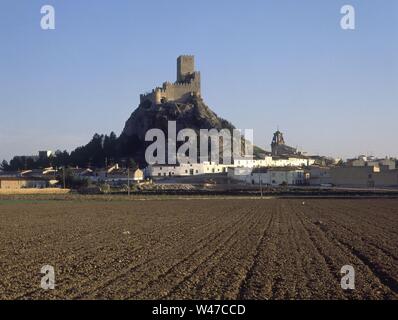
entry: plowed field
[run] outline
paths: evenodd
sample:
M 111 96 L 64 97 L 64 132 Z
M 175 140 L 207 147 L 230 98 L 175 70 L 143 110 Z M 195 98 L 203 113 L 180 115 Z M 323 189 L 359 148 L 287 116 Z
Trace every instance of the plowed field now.
M 0 201 L 0 299 L 225 299 L 398 299 L 398 200 L 390 199 L 353 200 L 291 199 L 202 199 L 174 200 L 119 201 Z M 54 265 L 56 289 L 45 291 L 40 286 L 42 265 Z M 355 290 L 342 290 L 340 283 L 341 279 L 340 268 L 349 264 L 355 268 Z

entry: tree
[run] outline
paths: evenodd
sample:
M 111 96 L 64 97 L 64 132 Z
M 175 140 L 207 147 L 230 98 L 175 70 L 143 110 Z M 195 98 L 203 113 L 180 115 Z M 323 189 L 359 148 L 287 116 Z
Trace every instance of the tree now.
M 57 150 L 55 153 L 55 156 L 53 161 L 53 165 L 56 167 L 65 167 L 69 165 L 70 165 L 70 156 L 68 152 L 66 150 L 64 151 Z
M 115 162 L 117 159 L 117 152 L 116 154 L 117 146 L 117 138 L 115 133 L 114 132 L 110 132 L 112 133 L 108 136 L 109 135 L 105 135 L 103 143 L 103 152 L 106 159 L 111 162 Z
M 27 169 L 34 169 L 43 168 L 51 166 L 59 168 L 60 167 L 68 167 L 72 166 L 85 167 L 89 166 L 98 167 L 104 167 L 106 162 L 115 163 L 120 161 L 121 156 L 128 155 L 133 149 L 130 145 L 124 146 L 121 146 L 121 142 L 114 132 L 112 132 L 108 135 L 106 135 L 95 133 L 89 143 L 83 146 L 78 147 L 69 154 L 65 149 L 65 151 L 57 150 L 53 157 L 42 159 L 36 159 L 31 157 L 15 156 L 9 163 L 4 163 L 4 169 L 1 170 L 15 171 Z
M 63 183 L 63 179 L 65 179 L 65 187 L 71 189 L 78 189 L 84 187 L 88 187 L 89 183 L 88 179 L 76 177 L 73 176 L 72 172 L 68 169 L 63 168 L 64 171 L 65 169 L 65 172 L 60 173 L 57 179 Z
M 21 157 L 15 156 L 10 162 L 10 170 L 13 171 L 23 170 L 25 168 L 26 158 L 27 157 Z
M 0 170 L 5 171 L 10 171 L 10 167 L 7 161 L 5 160 L 4 159 L 0 165 Z
M 129 159 L 128 163 L 128 167 L 133 170 L 139 169 L 138 168 L 138 166 L 134 159 Z

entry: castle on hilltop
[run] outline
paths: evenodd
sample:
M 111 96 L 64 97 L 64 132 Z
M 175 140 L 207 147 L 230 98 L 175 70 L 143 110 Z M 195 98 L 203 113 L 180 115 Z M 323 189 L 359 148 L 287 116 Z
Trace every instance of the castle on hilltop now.
M 140 102 L 149 101 L 156 105 L 161 103 L 172 102 L 186 103 L 191 96 L 201 96 L 200 72 L 195 71 L 194 55 L 182 55 L 177 58 L 177 81 L 173 83 L 168 82 L 164 82 L 162 86 L 154 89 L 149 93 L 140 95 Z

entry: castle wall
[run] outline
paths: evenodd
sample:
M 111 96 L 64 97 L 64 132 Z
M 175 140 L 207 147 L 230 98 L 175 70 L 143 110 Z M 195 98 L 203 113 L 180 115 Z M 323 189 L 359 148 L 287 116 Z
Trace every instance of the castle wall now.
M 183 102 L 187 100 L 191 95 L 191 93 L 195 93 L 200 95 L 200 83 L 199 74 L 195 74 L 195 78 L 191 82 L 187 83 L 173 83 L 175 84 L 166 83 L 163 87 L 160 95 L 170 101 Z
M 166 101 L 178 102 L 183 103 L 187 101 L 192 94 L 199 96 L 201 95 L 200 73 L 194 71 L 194 56 L 180 56 L 177 60 L 177 80 L 175 83 L 165 82 L 162 87 L 156 88 L 149 93 L 140 95 L 140 101 L 141 103 L 147 100 L 151 101 L 154 104 L 160 104 L 163 100 Z
M 141 95 L 141 102 L 148 100 L 155 104 L 160 104 L 164 98 L 167 101 L 180 102 L 184 102 L 194 93 L 200 96 L 200 75 L 198 72 L 194 72 L 194 78 L 189 82 L 182 82 L 170 83 L 168 82 L 164 83 L 162 87 L 154 89 L 151 93 L 145 95 Z

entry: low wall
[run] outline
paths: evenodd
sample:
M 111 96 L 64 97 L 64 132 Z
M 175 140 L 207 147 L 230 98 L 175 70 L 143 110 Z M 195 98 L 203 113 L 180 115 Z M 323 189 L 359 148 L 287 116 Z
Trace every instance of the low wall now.
M 29 194 L 65 194 L 70 193 L 70 189 L 50 188 L 45 188 L 41 189 L 35 188 L 23 188 L 19 189 L 0 189 L 0 195 L 11 195 L 18 194 L 22 195 Z

